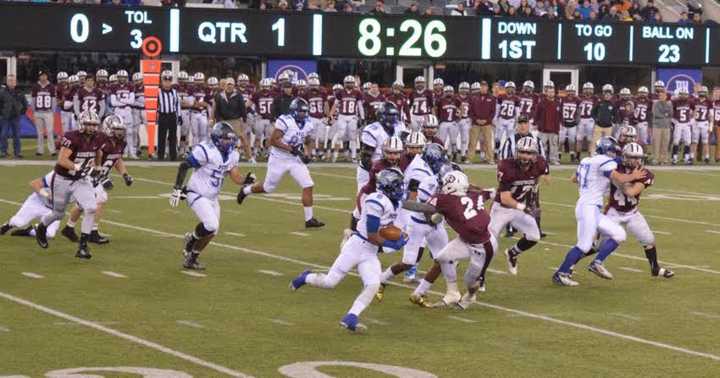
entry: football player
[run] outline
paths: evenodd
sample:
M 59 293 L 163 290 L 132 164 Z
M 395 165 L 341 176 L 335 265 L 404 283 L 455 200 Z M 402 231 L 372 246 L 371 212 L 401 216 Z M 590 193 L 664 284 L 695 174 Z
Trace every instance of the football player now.
M 32 220 L 48 215 L 52 212 L 52 204 L 51 199 L 50 184 L 54 178 L 55 173 L 53 171 L 40 178 L 33 180 L 29 184 L 33 191 L 26 199 L 16 214 L 6 223 L 0 226 L 0 235 L 4 235 L 13 228 L 18 228 L 10 233 L 11 236 L 35 236 L 35 228 L 30 224 Z M 60 225 L 60 220 L 56 220 L 47 227 L 46 234 L 47 238 L 51 239 L 55 236 Z
M 174 85 L 174 89 L 176 90 L 180 106 L 178 122 L 180 126 L 180 135 L 178 147 L 181 156 L 185 153 L 188 147 L 188 137 L 190 129 L 190 103 L 188 99 L 190 92 L 192 83 L 189 74 L 185 71 L 179 71 L 178 76 L 178 83 Z
M 617 112 L 616 121 L 619 126 L 630 125 L 632 121 L 634 114 L 634 103 L 632 99 L 631 91 L 627 88 L 622 88 L 619 93 L 619 99 L 616 104 L 617 104 Z
M 403 201 L 403 208 L 412 211 L 423 213 L 432 224 L 438 224 L 444 219 L 458 236 L 447 244 L 435 257 L 435 261 L 441 265 L 446 264 L 454 264 L 461 260 L 469 260 L 470 262 L 464 277 L 464 281 L 467 291 L 456 304 L 462 309 L 466 309 L 475 301 L 477 290 L 484 291 L 485 283 L 485 272 L 491 261 L 497 248 L 497 241 L 488 228 L 490 217 L 485 210 L 483 204 L 484 194 L 480 191 L 470 191 L 470 185 L 467 176 L 460 171 L 455 170 L 443 175 L 440 193 L 434 196 L 426 203 L 414 201 Z M 418 287 L 418 291 L 422 293 L 422 289 Z
M 252 103 L 256 113 L 255 123 L 253 125 L 253 133 L 255 137 L 254 144 L 255 156 L 259 156 L 267 153 L 268 141 L 272 132 L 273 122 L 273 104 L 276 99 L 276 97 L 271 90 L 271 84 L 270 79 L 266 78 L 260 81 L 260 90 L 255 92 L 252 99 Z
M 501 160 L 497 168 L 497 176 L 499 184 L 490 215 L 491 217 L 490 230 L 497 239 L 501 231 L 509 224 L 522 233 L 523 237 L 512 247 L 505 250 L 508 266 L 508 271 L 513 275 L 517 275 L 518 261 L 519 255 L 533 247 L 541 239 L 539 225 L 531 214 L 535 207 L 534 196 L 540 177 L 549 174 L 549 167 L 545 159 L 539 155 L 538 140 L 530 135 L 517 140 L 515 157 Z
M 445 84 L 443 79 L 441 78 L 437 78 L 433 80 L 433 86 L 432 90 L 433 98 L 437 99 L 443 96 Z
M 634 104 L 635 106 L 631 124 L 637 129 L 638 137 L 637 142 L 642 147 L 649 143 L 649 121 L 652 116 L 652 102 L 649 96 L 649 92 L 647 87 L 642 86 L 638 89 Z
M 561 107 L 561 117 L 562 121 L 559 136 L 559 142 L 561 146 L 564 146 L 566 153 L 570 152 L 570 161 L 575 163 L 577 147 L 576 145 L 577 139 L 577 133 L 579 118 L 578 105 L 579 107 L 580 100 L 576 95 L 576 87 L 571 84 L 566 86 L 566 96 L 560 99 Z
M 212 94 L 205 82 L 205 75 L 201 71 L 194 74 L 194 85 L 189 91 L 188 101 L 190 102 L 190 125 L 192 141 L 195 145 L 207 140 L 208 136 L 208 125 L 209 119 L 213 118 L 211 102 L 212 100 Z
M 432 92 L 426 88 L 426 81 L 424 76 L 417 76 L 414 81 L 415 88 L 410 95 L 409 99 L 410 109 L 410 125 L 412 130 L 419 131 L 426 120 L 426 116 L 432 113 L 434 104 Z
M 495 126 L 495 145 L 496 153 L 499 153 L 500 144 L 507 138 L 511 138 L 514 133 L 516 121 L 518 115 L 520 104 L 520 100 L 515 94 L 516 87 L 514 82 L 509 81 L 504 85 L 505 93 L 498 96 L 497 99 L 497 107 L 498 111 L 496 112 L 497 120 Z
M 462 105 L 458 97 L 456 97 L 452 86 L 445 86 L 441 95 L 436 97 L 436 112 L 439 125 L 437 136 L 443 146 L 448 146 L 448 155 L 451 156 L 453 161 L 457 161 L 459 153 L 459 147 L 457 146 L 459 135 L 459 127 L 458 123 L 460 120 Z
M 56 153 L 54 138 L 54 112 L 57 105 L 56 100 L 56 88 L 48 79 L 48 73 L 41 70 L 39 73 L 39 78 L 38 82 L 34 84 L 31 90 L 32 101 L 31 106 L 33 113 L 32 121 L 37 130 L 37 145 L 36 156 L 42 156 L 44 152 L 44 136 L 47 135 L 47 143 L 49 152 L 54 157 Z
M 349 144 L 350 154 L 353 163 L 356 163 L 357 148 L 356 143 L 358 127 L 358 121 L 364 117 L 362 101 L 363 95 L 360 91 L 356 89 L 356 82 L 355 77 L 349 75 L 344 78 L 344 89 L 336 93 L 334 102 L 330 113 L 337 116 L 333 132 L 332 161 L 336 163 L 338 155 L 338 142 L 341 147 L 344 141 Z
M 44 215 L 36 228 L 36 241 L 43 248 L 48 248 L 47 229 L 50 225 L 64 217 L 66 208 L 72 197 L 83 210 L 83 219 L 81 227 L 81 236 L 79 240 L 79 247 L 75 256 L 82 259 L 88 259 L 92 257 L 87 245 L 94 223 L 94 217 L 97 206 L 94 189 L 90 177 L 93 177 L 96 164 L 101 158 L 101 148 L 105 139 L 97 130 L 101 120 L 95 112 L 85 111 L 80 116 L 80 130 L 67 132 L 63 137 L 60 151 L 54 170 L 56 174 L 50 185 L 50 190 L 53 195 L 52 203 L 53 211 L 49 214 Z M 92 81 L 92 77 L 88 77 L 85 82 Z
M 681 143 L 684 145 L 684 160 L 686 164 L 691 164 L 690 155 L 691 133 L 691 126 L 693 119 L 694 105 L 689 98 L 689 94 L 687 88 L 680 88 L 678 91 L 678 97 L 672 100 L 673 110 L 673 121 L 674 126 L 673 135 L 672 158 L 672 164 L 675 165 L 678 163 L 678 157 L 679 147 Z
M 365 124 L 370 124 L 377 121 L 378 117 L 377 113 L 384 104 L 386 102 L 385 97 L 380 91 L 378 84 L 372 82 L 368 91 L 365 95 L 363 100 L 363 104 L 365 107 L 364 112 L 365 118 L 364 120 Z
M 132 75 L 135 97 L 135 102 L 132 106 L 133 127 L 127 129 L 126 133 L 137 133 L 128 139 L 133 139 L 136 143 L 136 151 L 141 146 L 141 131 L 146 132 L 146 118 L 143 74 L 141 72 L 137 72 Z
M 75 120 L 74 115 L 73 103 L 74 93 L 77 87 L 78 79 L 75 75 L 70 76 L 65 72 L 59 72 L 57 75 L 56 100 L 60 110 L 62 133 L 64 133 L 73 129 Z
M 394 136 L 404 139 L 408 134 L 403 124 L 399 121 L 400 117 L 400 113 L 393 103 L 389 102 L 384 102 L 378 112 L 378 121 L 366 126 L 362 131 L 360 137 L 361 150 L 360 151 L 360 163 L 356 170 L 356 179 L 358 192 L 368 182 L 370 169 L 375 161 L 381 159 L 383 151 L 382 150 L 386 140 Z
M 423 133 L 419 131 L 411 131 L 407 137 L 405 141 L 405 147 L 406 155 L 412 160 L 416 155 L 421 154 L 424 150 L 427 144 L 426 139 Z
M 270 155 L 267 166 L 267 172 L 264 182 L 251 185 L 245 185 L 238 194 L 237 200 L 240 205 L 247 196 L 253 193 L 273 193 L 285 174 L 289 173 L 302 189 L 302 202 L 304 209 L 305 228 L 322 228 L 325 224 L 313 217 L 313 191 L 314 183 L 310 175 L 307 165 L 311 160 L 312 141 L 310 137 L 313 126 L 308 120 L 309 105 L 303 98 L 294 98 L 289 107 L 289 114 L 282 115 L 276 120 L 274 129 L 270 138 Z
M 472 122 L 469 116 L 471 98 L 470 95 L 470 84 L 466 82 L 461 82 L 458 86 L 458 94 L 457 98 L 460 104 L 459 113 L 459 119 L 457 122 L 457 127 L 459 135 L 459 141 L 451 136 L 450 141 L 451 143 L 448 147 L 453 157 L 453 161 L 460 162 L 466 160 L 466 150 L 469 140 L 469 134 L 472 126 Z M 459 151 L 460 156 L 456 157 L 453 155 Z
M 239 153 L 236 148 L 238 138 L 231 125 L 225 122 L 219 122 L 214 125 L 210 137 L 210 141 L 205 141 L 193 146 L 185 161 L 180 164 L 170 200 L 171 207 L 177 207 L 182 199 L 186 199 L 188 205 L 196 215 L 200 222 L 196 226 L 193 232 L 186 233 L 183 252 L 184 256 L 183 268 L 193 270 L 204 270 L 204 266 L 199 263 L 198 258 L 200 254 L 218 232 L 220 221 L 220 205 L 218 198 L 226 175 L 229 175 L 232 181 L 239 185 L 251 184 L 254 180 L 254 175 L 250 173 L 243 177 L 238 166 L 239 158 Z M 194 169 L 186 187 L 184 180 L 189 169 Z
M 616 157 L 620 153 L 617 141 L 612 137 L 601 137 L 596 144 L 596 156 L 583 158 L 572 181 L 578 184 L 579 196 L 575 210 L 578 241 L 566 255 L 565 259 L 553 276 L 553 281 L 559 285 L 566 286 L 576 286 L 580 283 L 571 279 L 571 269 L 580 258 L 590 250 L 598 232 L 607 238 L 600 246 L 595 260 L 588 266 L 588 270 L 603 278 L 609 279 L 613 276 L 603 265 L 604 260 L 626 239 L 626 234 L 623 228 L 601 212 L 605 193 L 609 190 L 611 181 L 621 186 L 636 180 L 643 180 L 646 176 L 646 171 L 642 169 L 634 169 L 629 173 L 621 173 L 616 170 L 617 166 Z
M 391 168 L 381 171 L 377 177 L 377 191 L 367 196 L 362 207 L 361 217 L 356 231 L 342 247 L 340 254 L 331 267 L 327 274 L 313 273 L 309 270 L 303 272 L 290 282 L 290 288 L 294 291 L 307 284 L 314 287 L 329 289 L 334 288 L 356 266 L 364 286 L 348 312 L 341 320 L 340 325 L 353 332 L 364 331 L 367 327 L 359 322 L 359 316 L 369 306 L 380 287 L 381 273 L 381 264 L 378 258 L 378 248 L 385 248 L 398 251 L 406 244 L 407 238 L 404 234 L 397 240 L 387 240 L 380 236 L 380 229 L 393 224 L 404 193 L 403 188 L 403 175 L 399 170 Z
M 709 146 L 710 120 L 712 116 L 713 105 L 712 101 L 708 98 L 708 88 L 705 86 L 701 86 L 698 92 L 698 97 L 694 103 L 694 121 L 692 124 L 692 133 L 690 155 L 690 161 L 693 161 L 698 147 L 698 143 L 702 143 L 702 154 L 705 164 L 709 164 Z
M 105 113 L 105 96 L 99 89 L 95 87 L 94 77 L 88 75 L 82 83 L 82 87 L 78 88 L 74 95 L 74 110 L 76 118 L 79 121 L 81 113 L 86 112 L 95 113 L 100 119 Z
M 99 173 L 93 178 L 93 183 L 97 205 L 94 218 L 94 223 L 88 241 L 92 243 L 101 244 L 109 243 L 109 239 L 99 233 L 98 225 L 103 212 L 105 204 L 108 200 L 108 193 L 114 186 L 110 177 L 113 167 L 121 174 L 126 185 L 131 186 L 133 182 L 133 178 L 128 174 L 128 171 L 122 159 L 123 153 L 126 148 L 126 127 L 122 119 L 116 115 L 110 115 L 103 120 L 102 127 L 102 132 L 107 135 L 101 149 L 102 156 L 98 169 Z M 82 213 L 82 209 L 77 206 L 71 212 L 68 221 L 62 231 L 63 235 L 72 241 L 77 241 L 74 228 Z
M 617 185 L 613 182 L 610 188 L 610 193 L 608 207 L 606 214 L 613 221 L 625 227 L 628 232 L 633 235 L 642 246 L 649 263 L 652 276 L 669 278 L 674 276 L 674 272 L 659 265 L 655 243 L 655 237 L 646 220 L 639 210 L 639 202 L 641 193 L 654 184 L 654 175 L 646 169 L 647 176 L 640 180 L 635 180 L 623 185 Z M 622 163 L 617 167 L 617 171 L 624 174 L 630 173 L 634 170 L 641 168 L 644 157 L 643 147 L 636 143 L 629 143 L 623 148 L 622 157 Z
M 531 120 L 535 112 L 535 107 L 538 101 L 537 96 L 534 92 L 534 83 L 530 80 L 528 80 L 523 83 L 523 87 L 522 91 L 518 94 L 519 102 L 518 116 L 524 116 Z
M 636 142 L 638 137 L 636 128 L 632 126 L 624 126 L 620 127 L 618 134 L 618 144 L 621 150 L 623 149 L 625 145 Z
M 386 96 L 386 100 L 395 104 L 395 105 L 400 112 L 401 117 L 400 120 L 407 125 L 410 119 L 408 100 L 403 91 L 404 89 L 404 84 L 400 81 L 395 81 L 392 85 L 391 93 Z
M 327 146 L 330 128 L 327 115 L 329 110 L 328 94 L 320 85 L 319 79 L 315 77 L 312 78 L 308 77 L 308 89 L 305 98 L 309 106 L 309 119 L 313 126 L 314 149 L 313 154 L 319 158 L 324 160 L 326 158 Z
M 123 134 L 127 139 L 125 145 L 126 150 L 125 153 L 129 158 L 138 159 L 137 150 L 138 142 L 135 138 L 139 135 L 139 131 L 135 129 L 135 125 L 133 121 L 132 107 L 135 105 L 135 88 L 133 84 L 128 82 L 128 72 L 125 70 L 119 70 L 116 74 L 118 83 L 110 89 L 110 103 L 114 110 L 114 114 L 120 117 L 123 126 Z M 129 132 L 124 132 L 129 128 Z
M 593 110 L 598 100 L 594 93 L 594 85 L 590 82 L 583 83 L 582 93 L 578 107 L 579 119 L 576 144 L 577 159 L 579 160 L 582 154 L 583 144 L 586 143 L 590 145 L 593 138 L 593 132 L 595 124 L 593 116 Z M 590 156 L 591 154 L 591 146 L 587 149 Z

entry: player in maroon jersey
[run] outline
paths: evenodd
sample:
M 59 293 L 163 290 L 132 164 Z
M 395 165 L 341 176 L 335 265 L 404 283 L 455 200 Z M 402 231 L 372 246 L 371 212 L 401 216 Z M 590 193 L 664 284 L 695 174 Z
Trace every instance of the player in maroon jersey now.
M 594 84 L 590 82 L 583 83 L 582 93 L 578 107 L 579 118 L 576 142 L 577 159 L 580 161 L 584 143 L 587 143 L 588 155 L 591 155 L 593 151 L 592 141 L 595 121 L 592 115 L 594 108 L 598 100 L 594 93 Z
M 693 120 L 694 104 L 690 99 L 687 87 L 678 89 L 678 97 L 672 100 L 673 110 L 673 120 L 674 128 L 673 133 L 672 164 L 675 165 L 678 163 L 678 154 L 680 143 L 684 144 L 684 160 L 686 164 L 691 164 L 690 156 L 691 130 L 691 124 Z
M 357 159 L 357 139 L 359 120 L 364 118 L 363 101 L 363 95 L 361 91 L 356 88 L 356 82 L 355 77 L 349 75 L 344 78 L 344 89 L 336 94 L 336 99 L 331 110 L 331 114 L 337 114 L 337 118 L 333 128 L 332 162 L 336 162 L 338 155 L 339 147 L 347 142 L 350 152 L 350 157 L 354 164 Z
M 483 207 L 483 193 L 478 191 L 470 191 L 470 186 L 467 176 L 461 171 L 455 170 L 445 174 L 442 178 L 440 192 L 426 203 L 411 201 L 403 201 L 403 209 L 425 213 L 427 219 L 434 224 L 438 224 L 444 219 L 451 228 L 457 233 L 458 237 L 449 242 L 434 259 L 441 265 L 467 259 L 471 260 L 463 279 L 468 290 L 457 304 L 461 309 L 467 309 L 475 300 L 477 290 L 484 290 L 485 282 L 485 272 L 493 257 L 497 244 L 497 239 L 489 231 L 490 217 Z
M 460 148 L 458 144 L 460 114 L 462 110 L 462 105 L 460 99 L 456 97 L 452 86 L 449 85 L 444 88 L 442 96 L 436 96 L 436 112 L 439 124 L 439 129 L 437 135 L 441 145 L 448 146 L 448 155 L 451 156 L 453 161 L 458 161 Z M 469 100 L 466 95 L 466 100 Z
M 371 83 L 368 92 L 364 95 L 363 104 L 365 108 L 364 110 L 365 120 L 365 124 L 369 125 L 374 122 L 378 121 L 377 112 L 382 106 L 386 101 L 385 96 L 380 92 L 379 85 L 375 83 Z
M 652 113 L 652 101 L 649 97 L 649 92 L 647 87 L 641 86 L 643 87 L 638 88 L 637 95 L 634 101 L 634 112 L 632 117 L 631 124 L 636 128 L 638 136 L 637 142 L 642 148 L 649 142 L 649 124 Z
M 393 102 L 401 114 L 401 121 L 405 123 L 406 125 L 409 124 L 410 116 L 410 112 L 409 103 L 407 98 L 403 92 L 404 87 L 403 83 L 399 81 L 395 81 L 392 86 L 391 93 L 386 96 L 386 101 Z
M 516 120 L 518 116 L 520 104 L 520 100 L 515 94 L 516 87 L 514 82 L 509 81 L 504 86 L 505 92 L 497 97 L 497 103 L 498 109 L 495 127 L 495 151 L 498 152 L 501 142 L 509 138 L 513 137 L 515 130 Z
M 139 151 L 140 147 L 140 130 L 147 124 L 146 118 L 144 84 L 144 78 L 142 72 L 135 72 L 132 76 L 133 87 L 135 100 L 134 104 L 131 106 L 132 110 L 133 127 L 131 128 L 135 134 L 131 138 L 136 141 L 135 151 Z
M 86 111 L 92 112 L 96 114 L 100 117 L 105 114 L 105 96 L 99 89 L 95 87 L 94 76 L 88 76 L 85 80 L 84 85 L 77 90 L 74 99 L 74 111 L 78 120 L 80 115 L 80 114 Z
M 426 82 L 424 76 L 417 76 L 414 81 L 415 87 L 414 91 L 410 95 L 409 99 L 410 113 L 410 125 L 412 130 L 420 130 L 426 119 L 425 116 L 432 113 L 434 104 L 432 92 L 426 88 Z
M 620 125 L 630 125 L 632 121 L 634 114 L 634 104 L 630 90 L 627 88 L 622 88 L 619 93 L 619 98 L 616 103 L 616 113 L 617 111 L 616 120 L 619 120 Z
M 76 128 L 76 119 L 74 109 L 74 104 L 76 92 L 79 88 L 79 78 L 75 75 L 70 75 L 67 79 L 66 85 L 58 85 L 57 101 L 61 111 L 61 119 L 63 136 L 65 132 L 70 131 Z
M 32 121 L 36 128 L 37 139 L 36 156 L 41 156 L 44 152 L 44 136 L 47 135 L 48 149 L 52 156 L 56 154 L 54 138 L 54 112 L 57 105 L 56 100 L 56 88 L 48 79 L 48 73 L 41 70 L 39 73 L 39 81 L 33 85 L 31 90 L 32 100 L 31 107 L 33 111 L 33 117 Z
M 314 141 L 314 148 L 313 155 L 322 160 L 327 158 L 326 152 L 330 127 L 329 126 L 327 115 L 329 111 L 328 96 L 324 88 L 320 86 L 319 78 L 315 77 L 308 77 L 308 88 L 304 96 L 309 108 L 308 119 L 313 125 L 313 133 L 312 137 Z
M 534 124 L 534 120 L 532 118 L 535 112 L 535 108 L 538 102 L 538 98 L 536 93 L 533 92 L 535 88 L 534 83 L 530 80 L 528 80 L 523 83 L 522 91 L 518 95 L 519 102 L 518 117 L 525 116 L 529 120 L 531 124 Z
M 578 109 L 580 101 L 576 94 L 576 89 L 575 85 L 571 84 L 566 86 L 566 96 L 560 99 L 560 103 L 561 117 L 562 121 L 559 136 L 559 142 L 564 148 L 566 153 L 570 152 L 570 158 L 571 162 L 579 161 L 576 155 L 579 151 L 577 145 L 577 132 L 579 120 L 579 114 Z
M 497 176 L 499 184 L 491 211 L 491 217 L 490 230 L 497 239 L 501 231 L 509 224 L 516 230 L 520 231 L 524 235 L 515 245 L 505 251 L 509 272 L 516 276 L 519 255 L 531 248 L 540 240 L 541 235 L 538 223 L 531 213 L 536 204 L 534 197 L 541 177 L 549 174 L 549 167 L 546 160 L 539 153 L 539 146 L 536 138 L 530 136 L 519 139 L 516 145 L 515 158 L 501 160 L 497 169 Z
M 443 96 L 445 87 L 444 80 L 441 78 L 437 78 L 433 80 L 433 86 L 432 90 L 433 98 L 437 99 Z
M 713 100 L 713 127 L 716 136 L 720 136 L 720 86 L 716 85 L 713 89 L 713 96 L 712 94 Z M 715 163 L 720 162 L 720 148 L 716 147 L 715 152 Z
M 369 177 L 368 181 L 358 192 L 356 196 L 356 209 L 360 212 L 366 196 L 376 191 L 376 179 L 378 174 L 385 169 L 394 168 L 399 168 L 403 173 L 412 159 L 405 155 L 402 140 L 398 137 L 391 137 L 386 140 L 383 146 L 383 157 L 373 163 L 369 173 Z M 355 221 L 351 223 L 351 230 L 354 231 L 357 223 Z
M 205 74 L 197 71 L 194 75 L 194 84 L 189 90 L 189 95 L 188 100 L 190 103 L 190 134 L 192 138 L 192 143 L 197 144 L 208 140 L 208 135 L 209 121 L 213 118 L 212 96 L 212 92 L 208 87 L 205 81 Z
M 698 143 L 702 143 L 702 155 L 705 163 L 709 165 L 709 144 L 710 122 L 712 115 L 713 105 L 712 101 L 708 98 L 708 88 L 705 86 L 701 86 L 698 92 L 698 97 L 694 102 L 694 121 L 691 125 L 692 132 L 691 139 L 690 160 L 693 161 L 698 147 Z
M 106 96 L 109 96 L 110 85 L 109 84 L 109 75 L 107 70 L 103 69 L 99 69 L 95 74 L 96 84 L 97 88 L 101 90 Z
M 271 82 L 269 78 L 265 78 L 260 81 L 259 90 L 254 93 L 250 103 L 255 110 L 255 121 L 253 125 L 253 133 L 255 137 L 254 142 L 254 156 L 267 155 L 268 151 L 268 144 L 272 129 L 274 120 L 273 105 L 277 98 L 272 89 Z
M 88 242 L 99 244 L 104 244 L 109 243 L 109 239 L 99 233 L 98 227 L 103 211 L 104 206 L 108 199 L 108 191 L 112 190 L 114 186 L 110 176 L 113 167 L 120 174 L 121 174 L 126 185 L 131 186 L 134 180 L 129 174 L 122 158 L 126 145 L 126 126 L 118 115 L 110 115 L 103 120 L 102 127 L 102 134 L 104 134 L 104 142 L 100 151 L 102 155 L 98 169 L 99 173 L 93 178 L 93 182 L 97 207 L 95 214 L 93 227 L 89 237 Z M 68 221 L 62 231 L 62 234 L 72 240 L 77 239 L 74 228 L 82 213 L 82 209 L 76 205 L 71 212 Z
M 135 125 L 133 121 L 132 107 L 135 105 L 135 88 L 133 84 L 128 81 L 129 77 L 127 70 L 119 70 L 116 74 L 118 83 L 110 88 L 110 104 L 114 114 L 120 117 L 128 132 L 123 134 L 127 137 L 126 146 L 126 155 L 133 159 L 138 159 L 138 153 L 137 148 L 139 140 L 134 139 L 139 135 L 139 131 L 135 129 Z
M 47 233 L 47 226 L 64 217 L 66 207 L 73 198 L 83 210 L 82 234 L 79 240 L 79 247 L 75 256 L 84 259 L 90 259 L 91 255 L 87 246 L 94 222 L 94 218 L 97 205 L 94 190 L 90 178 L 95 176 L 96 163 L 100 161 L 104 138 L 97 131 L 100 121 L 97 114 L 90 112 L 82 112 L 79 121 L 81 125 L 80 130 L 67 132 L 62 139 L 60 152 L 54 170 L 56 174 L 50 185 L 52 196 L 53 211 L 42 218 L 41 222 L 36 226 L 36 240 L 42 248 L 48 248 Z

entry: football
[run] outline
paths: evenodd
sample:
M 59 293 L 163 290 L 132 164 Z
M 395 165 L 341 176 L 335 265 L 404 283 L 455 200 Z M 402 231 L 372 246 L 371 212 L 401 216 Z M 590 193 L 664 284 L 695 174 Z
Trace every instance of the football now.
M 379 233 L 381 237 L 387 240 L 398 240 L 400 239 L 402 234 L 402 230 L 399 228 L 393 225 L 389 225 L 385 227 L 384 227 L 379 230 Z

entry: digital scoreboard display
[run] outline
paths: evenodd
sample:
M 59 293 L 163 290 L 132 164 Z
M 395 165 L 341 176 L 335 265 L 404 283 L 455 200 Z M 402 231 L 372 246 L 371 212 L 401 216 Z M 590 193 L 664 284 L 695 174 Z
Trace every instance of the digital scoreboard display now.
M 0 9 L 0 50 L 36 50 L 118 52 L 130 53 L 139 51 L 145 38 L 154 36 L 162 43 L 162 53 L 300 58 L 405 59 L 440 61 L 478 61 L 565 64 L 637 64 L 659 66 L 703 66 L 720 64 L 720 28 L 712 26 L 694 26 L 669 24 L 603 23 L 555 22 L 534 19 L 483 17 L 409 17 L 405 15 L 370 16 L 357 14 L 301 13 L 193 8 L 120 7 L 33 5 L 18 3 L 2 3 Z

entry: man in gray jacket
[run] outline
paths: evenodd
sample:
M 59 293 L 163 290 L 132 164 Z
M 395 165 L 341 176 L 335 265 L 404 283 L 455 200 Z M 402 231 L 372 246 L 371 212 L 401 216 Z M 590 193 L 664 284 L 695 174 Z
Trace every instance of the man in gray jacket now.
M 15 75 L 7 75 L 6 80 L 7 87 L 0 89 L 0 157 L 7 157 L 8 151 L 7 138 L 12 136 L 13 140 L 13 150 L 15 158 L 22 158 L 21 152 L 20 133 L 20 117 L 27 112 L 28 104 L 25 95 L 16 88 L 17 83 Z
M 668 163 L 668 147 L 670 143 L 670 129 L 672 120 L 673 110 L 672 104 L 667 97 L 667 91 L 658 92 L 658 100 L 654 102 L 652 109 L 653 118 L 652 125 L 653 163 L 662 165 Z

